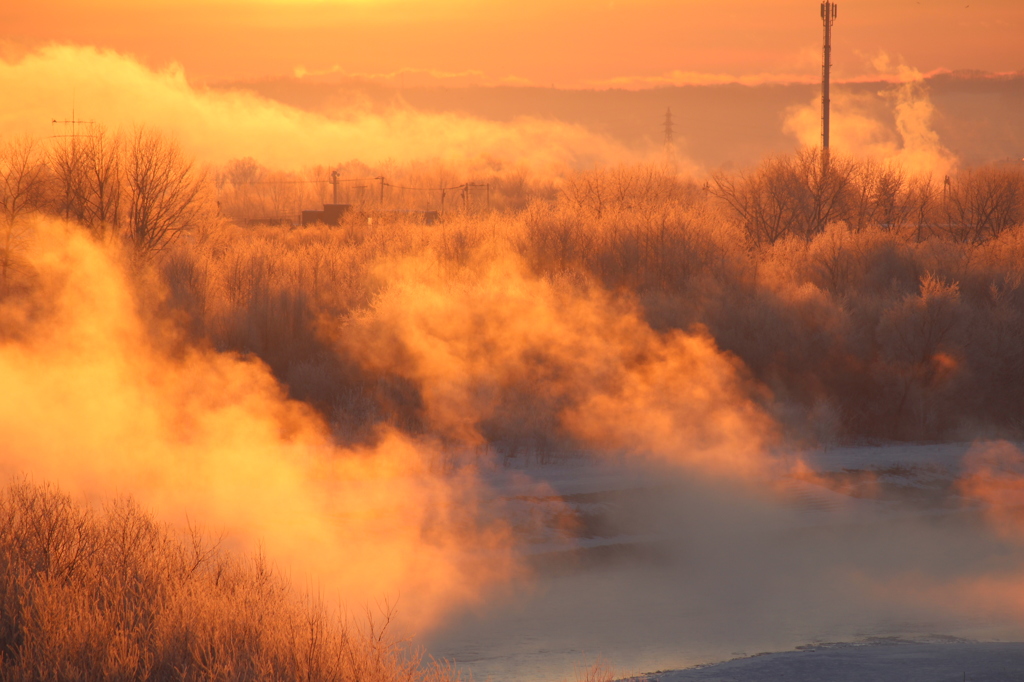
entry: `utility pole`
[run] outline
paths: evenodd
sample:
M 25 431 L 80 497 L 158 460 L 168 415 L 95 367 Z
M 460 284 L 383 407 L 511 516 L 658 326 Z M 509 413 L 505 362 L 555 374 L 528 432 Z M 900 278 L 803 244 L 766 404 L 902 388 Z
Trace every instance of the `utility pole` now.
M 383 209 L 384 199 L 385 182 L 385 178 L 383 175 L 375 178 L 375 179 L 380 181 L 379 194 L 379 204 L 381 209 Z
M 338 192 L 339 172 L 335 170 L 331 172 L 331 180 L 333 187 L 333 204 L 338 205 Z
M 830 143 L 830 83 L 832 27 L 837 15 L 837 3 L 826 1 L 821 3 L 820 13 L 824 28 L 823 55 L 822 80 L 822 144 L 823 160 L 827 159 Z

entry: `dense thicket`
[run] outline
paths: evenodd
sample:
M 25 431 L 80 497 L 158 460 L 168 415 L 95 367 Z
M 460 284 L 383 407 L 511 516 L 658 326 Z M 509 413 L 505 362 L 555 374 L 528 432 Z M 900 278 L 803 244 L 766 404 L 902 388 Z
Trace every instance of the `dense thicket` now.
M 395 645 L 380 627 L 351 627 L 316 600 L 298 594 L 260 556 L 242 557 L 225 551 L 196 531 L 183 538 L 157 523 L 126 498 L 98 510 L 80 503 L 51 487 L 22 482 L 0 489 L 0 678 L 7 680 L 338 680 L 388 682 L 448 679 L 447 672 L 437 667 L 420 668 L 419 661 Z
M 313 402 L 336 426 L 341 438 L 359 440 L 382 420 L 412 432 L 430 432 L 422 413 L 422 386 L 400 372 L 369 368 L 335 337 L 346 321 L 372 311 L 378 296 L 390 287 L 387 265 L 412 255 L 457 286 L 471 287 L 480 259 L 515 258 L 537 277 L 583 295 L 594 287 L 637 305 L 648 323 L 660 331 L 706 328 L 722 348 L 734 354 L 771 396 L 760 398 L 794 436 L 826 440 L 963 438 L 979 434 L 1020 436 L 1024 429 L 1024 169 L 1018 164 L 965 169 L 947 178 L 912 177 L 897 167 L 833 155 L 827 164 L 813 151 L 768 160 L 746 173 L 717 174 L 701 185 L 655 167 L 615 168 L 532 180 L 521 173 L 476 179 L 491 184 L 491 211 L 478 201 L 450 201 L 440 224 L 426 225 L 377 197 L 337 227 L 245 226 L 209 220 L 164 251 L 155 264 L 166 287 L 164 311 L 176 317 L 192 336 L 221 349 L 253 353 L 265 360 L 296 397 Z M 22 193 L 7 189 L 2 200 L 7 216 L 17 216 L 35 205 L 53 210 L 53 184 L 22 171 L 24 154 L 5 156 L 4 178 L 26 177 Z M 235 164 L 217 176 L 223 202 L 240 202 L 242 186 L 265 200 L 277 177 L 249 161 Z M 529 423 L 542 425 L 531 438 L 559 443 L 557 404 L 542 401 L 540 392 Z M 525 427 L 512 416 L 477 426 L 495 442 Z M 501 402 L 529 400 L 528 387 L 499 395 L 493 414 L 523 415 Z M 17 257 L 10 217 L 2 261 L 5 280 Z M 410 167 L 409 178 L 425 178 L 429 171 Z M 377 169 L 348 169 L 353 173 L 373 174 Z

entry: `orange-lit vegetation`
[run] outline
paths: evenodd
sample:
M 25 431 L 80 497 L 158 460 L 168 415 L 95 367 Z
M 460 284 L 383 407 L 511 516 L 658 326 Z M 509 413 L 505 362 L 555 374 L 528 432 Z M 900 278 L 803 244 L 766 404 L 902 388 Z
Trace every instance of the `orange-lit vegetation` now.
M 911 176 L 897 167 L 836 156 L 826 165 L 811 151 L 768 160 L 748 173 L 717 174 L 701 185 L 656 167 L 624 167 L 536 179 L 524 173 L 475 178 L 488 188 L 490 211 L 481 192 L 450 191 L 441 223 L 427 226 L 406 210 L 440 209 L 441 191 L 402 192 L 394 187 L 444 187 L 467 181 L 441 166 L 343 167 L 340 176 L 367 178 L 357 199 L 343 186 L 354 208 L 339 227 L 233 226 L 287 217 L 329 198 L 326 170 L 276 175 L 252 161 L 234 163 L 215 175 L 222 216 L 190 214 L 185 236 L 164 249 L 154 265 L 166 289 L 161 310 L 180 322 L 195 342 L 260 356 L 295 397 L 314 404 L 346 442 L 363 442 L 383 422 L 408 433 L 490 445 L 505 453 L 571 451 L 583 445 L 570 417 L 601 394 L 623 390 L 625 378 L 640 372 L 672 384 L 682 369 L 655 368 L 673 334 L 706 339 L 728 383 L 724 402 L 742 396 L 802 439 L 940 439 L 978 432 L 1019 434 L 1024 370 L 1017 342 L 1024 324 L 1019 253 L 1024 235 L 1024 173 L 1019 166 L 991 166 L 961 171 L 945 180 Z M 5 199 L 9 240 L 18 214 L 35 207 L 60 213 L 68 180 L 33 178 L 34 201 Z M 29 144 L 8 147 L 6 176 L 30 176 Z M 14 242 L 4 252 L 5 274 L 18 259 Z M 631 345 L 615 341 L 623 319 Z M 618 374 L 608 372 L 608 351 L 617 357 Z M 98 205 L 98 184 L 83 204 Z M 773 429 L 757 423 L 758 442 Z M 601 348 L 587 346 L 594 336 L 603 337 Z M 435 343 L 427 358 L 422 339 Z M 548 322 L 557 332 L 538 334 Z
M 5 389 L 0 397 L 1 475 L 24 474 L 59 485 L 71 494 L 105 498 L 127 492 L 161 521 L 179 525 L 191 517 L 227 534 L 242 548 L 262 547 L 269 559 L 299 580 L 313 580 L 332 596 L 354 605 L 401 596 L 400 617 L 404 632 L 425 627 L 454 605 L 475 603 L 495 584 L 504 584 L 519 574 L 511 525 L 524 526 L 511 518 L 479 482 L 472 468 L 444 471 L 441 449 L 381 424 L 370 445 L 339 447 L 322 419 L 307 405 L 289 399 L 261 361 L 212 351 L 204 341 L 190 339 L 158 310 L 145 261 L 122 254 L 114 242 L 103 246 L 82 229 L 39 217 L 20 225 L 15 274 L 0 306 L 0 371 Z
M 1024 364 L 1019 340 L 1024 332 L 1024 173 L 1015 165 L 963 170 L 946 181 L 910 176 L 897 168 L 835 155 L 826 166 L 814 151 L 767 161 L 753 170 L 694 181 L 661 166 L 616 167 L 539 177 L 517 171 L 465 177 L 439 164 L 275 172 L 246 159 L 202 174 L 167 138 L 145 132 L 45 145 L 23 140 L 6 144 L 0 157 L 2 287 L 0 291 L 1 471 L 54 481 L 72 493 L 106 498 L 126 489 L 161 522 L 179 524 L 190 514 L 303 576 L 316 576 L 327 592 L 351 605 L 400 594 L 402 626 L 413 632 L 523 574 L 515 549 L 526 533 L 559 533 L 557 502 L 548 517 L 519 519 L 479 481 L 478 467 L 564 456 L 638 455 L 739 478 L 771 475 L 780 443 L 1018 435 L 1024 427 Z M 120 635 L 111 614 L 88 612 L 114 653 L 81 653 L 72 638 L 53 649 L 126 665 L 159 665 L 145 627 Z M 286 224 L 328 197 L 330 170 L 353 182 L 344 191 L 352 206 L 338 226 Z M 9 494 L 13 504 L 57 505 L 95 534 L 122 521 L 150 529 L 137 514 L 88 517 L 53 495 L 22 487 Z M 227 666 L 270 665 L 289 652 L 274 640 L 242 662 L 229 647 Z M 265 606 L 282 610 L 282 629 L 309 615 L 286 600 Z M 158 579 L 185 584 L 169 558 Z M 4 662 L 15 670 L 31 657 L 24 646 Z M 149 622 L 158 623 L 165 593 L 156 591 Z M 224 557 L 246 586 L 257 575 Z M 45 571 L 36 572 L 41 589 L 60 588 Z M 421 220 L 425 209 L 441 212 L 434 225 Z M 39 591 L 41 603 L 53 605 L 56 592 Z M 152 542 L 177 547 L 162 530 Z M 784 471 L 816 480 L 798 465 Z M 68 599 L 67 608 L 99 608 Z
M 387 628 L 390 613 L 372 614 L 362 625 L 324 603 L 316 594 L 302 594 L 261 555 L 244 556 L 228 551 L 194 528 L 182 535 L 156 521 L 126 498 L 97 509 L 83 504 L 49 486 L 20 482 L 7 485 L 0 494 L 0 671 L 7 680 L 71 679 L 110 680 L 367 680 L 379 682 L 452 679 L 449 669 L 433 664 L 425 666 L 408 649 L 398 646 Z
M 384 215 L 370 221 L 358 211 L 340 228 L 227 228 L 200 242 L 181 243 L 164 261 L 172 308 L 185 312 L 195 331 L 219 347 L 252 351 L 268 361 L 297 397 L 309 399 L 339 421 L 364 428 L 382 419 L 419 433 L 432 431 L 425 397 L 436 388 L 396 356 L 386 362 L 366 363 L 363 356 L 384 334 L 355 349 L 351 337 L 407 277 L 430 281 L 433 292 L 472 305 L 486 290 L 488 266 L 508 262 L 527 279 L 543 281 L 569 299 L 589 300 L 597 292 L 662 334 L 699 330 L 741 361 L 743 371 L 771 394 L 743 388 L 798 437 L 834 439 L 940 439 L 982 433 L 1020 433 L 1022 367 L 1016 341 L 1022 329 L 1021 249 L 1024 176 L 1019 168 L 996 166 L 962 171 L 945 183 L 907 176 L 896 168 L 836 157 L 823 178 L 819 158 L 806 154 L 769 161 L 748 174 L 716 176 L 703 186 L 648 167 L 584 172 L 559 179 L 556 197 L 522 201 L 527 208 L 487 213 L 454 207 L 440 225 L 426 226 Z M 520 375 L 484 379 L 466 390 L 486 393 L 493 406 L 475 423 L 487 441 L 511 453 L 522 440 L 566 447 L 565 410 L 586 400 L 576 393 L 545 403 L 554 379 L 578 366 L 578 356 L 553 363 L 547 344 L 518 357 Z M 478 312 L 482 324 L 526 314 L 530 309 L 512 295 L 490 299 L 491 309 Z M 530 421 L 513 416 L 526 400 Z M 510 333 L 492 339 L 518 348 Z M 592 333 L 615 335 L 607 321 Z M 517 436 L 501 423 L 505 413 Z

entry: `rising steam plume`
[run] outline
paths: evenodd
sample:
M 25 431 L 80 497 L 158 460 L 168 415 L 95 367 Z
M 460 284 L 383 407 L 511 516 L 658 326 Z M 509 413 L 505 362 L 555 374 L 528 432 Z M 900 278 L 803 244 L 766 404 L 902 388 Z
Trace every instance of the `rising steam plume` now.
M 335 447 L 322 420 L 306 405 L 289 400 L 260 361 L 181 344 L 146 324 L 116 253 L 91 241 L 81 230 L 42 220 L 35 224 L 23 266 L 30 271 L 32 293 L 2 303 L 5 337 L 0 348 L 0 371 L 5 389 L 0 403 L 1 465 L 4 474 L 55 482 L 70 492 L 98 499 L 128 493 L 167 522 L 184 525 L 189 518 L 251 549 L 260 545 L 278 565 L 355 605 L 401 597 L 402 618 L 413 628 L 431 621 L 449 604 L 476 600 L 487 586 L 510 579 L 518 573 L 510 528 L 488 505 L 492 503 L 469 469 L 441 477 L 435 469 L 436 450 L 393 431 L 382 430 L 375 446 L 348 451 Z
M 839 90 L 833 94 L 833 134 L 835 148 L 841 152 L 896 164 L 912 174 L 944 176 L 956 166 L 956 157 L 942 143 L 933 128 L 935 109 L 930 98 L 924 74 L 903 64 L 894 67 L 885 54 L 875 60 L 875 67 L 884 74 L 889 74 L 896 86 L 877 94 L 890 104 L 894 124 L 888 124 L 866 106 L 871 98 Z M 813 148 L 819 144 L 819 111 L 814 102 L 805 106 L 790 108 L 784 126 L 785 130 L 796 137 L 804 147 Z
M 370 164 L 386 161 L 440 160 L 466 167 L 489 167 L 507 162 L 544 171 L 567 167 L 628 160 L 632 155 L 620 145 L 578 126 L 529 118 L 505 124 L 452 114 L 428 114 L 397 106 L 384 115 L 356 107 L 335 112 L 331 117 L 303 112 L 244 92 L 220 92 L 191 86 L 178 65 L 157 72 L 124 55 L 89 47 L 51 46 L 9 61 L 0 61 L 0 85 L 8 94 L 5 101 L 19 105 L 0 108 L 0 125 L 37 136 L 52 135 L 50 120 L 70 116 L 73 106 L 78 117 L 115 129 L 143 124 L 176 135 L 188 152 L 204 162 L 223 163 L 234 158 L 250 157 L 275 168 L 296 169 L 319 164 L 335 164 L 357 159 Z
M 1 303 L 0 471 L 51 481 L 87 498 L 129 493 L 166 522 L 181 525 L 195 518 L 243 547 L 259 546 L 300 580 L 312 580 L 349 605 L 396 598 L 409 631 L 429 629 L 455 610 L 487 603 L 507 585 L 521 585 L 527 573 L 522 549 L 530 534 L 570 529 L 546 519 L 524 518 L 484 482 L 490 446 L 527 434 L 568 452 L 666 467 L 695 488 L 709 480 L 732 482 L 693 493 L 694 505 L 666 504 L 676 518 L 713 518 L 687 542 L 715 549 L 722 528 L 731 532 L 757 518 L 775 483 L 800 479 L 850 492 L 811 471 L 786 444 L 775 395 L 703 324 L 650 324 L 660 291 L 603 283 L 595 272 L 610 259 L 595 246 L 599 229 L 626 244 L 642 232 L 636 214 L 661 220 L 663 241 L 678 237 L 680 254 L 704 254 L 743 284 L 760 281 L 758 315 L 775 305 L 847 330 L 838 292 L 858 275 L 893 282 L 875 273 L 872 252 L 942 264 L 923 246 L 900 248 L 894 233 L 871 227 L 851 237 L 832 222 L 817 234 L 779 240 L 752 266 L 734 225 L 725 236 L 701 232 L 701 224 L 722 218 L 713 207 L 680 214 L 639 204 L 570 215 L 532 205 L 523 220 L 455 218 L 430 236 L 405 223 L 375 231 L 353 223 L 333 233 L 303 232 L 307 256 L 325 243 L 346 258 L 362 247 L 369 255 L 366 299 L 344 311 L 321 311 L 314 324 L 321 352 L 353 364 L 364 376 L 414 387 L 415 428 L 378 419 L 367 438 L 332 433 L 324 412 L 294 399 L 261 360 L 225 350 L 161 312 L 171 295 L 155 273 L 143 272 L 115 245 L 95 240 L 75 225 L 42 218 L 19 226 L 29 238 L 19 256 L 18 285 Z M 436 157 L 469 166 L 517 157 L 539 172 L 631 158 L 621 147 L 575 126 L 536 121 L 496 124 L 463 117 L 399 111 L 386 115 L 352 111 L 335 119 L 301 113 L 246 95 L 208 92 L 191 87 L 180 71 L 153 72 L 122 56 L 80 48 L 51 48 L 0 66 L 0 86 L 32 105 L 0 112 L 4 125 L 41 134 L 69 88 L 68 63 L 92 83 L 76 95 L 78 111 L 110 106 L 110 126 L 144 121 L 174 131 L 198 157 L 213 164 L 244 155 L 292 169 L 326 156 L 411 160 Z M 908 83 L 893 96 L 901 141 L 880 138 L 872 120 L 845 115 L 837 102 L 836 145 L 934 173 L 953 164 L 929 126 L 930 104 L 917 83 Z M 1010 445 L 971 458 L 961 487 L 966 496 L 988 505 L 983 516 L 1010 542 L 1019 537 L 1020 456 Z M 876 326 L 880 335 L 911 339 L 903 327 L 956 309 L 959 287 L 915 272 Z M 593 272 L 564 256 L 560 267 L 543 273 L 526 257 L 528 221 L 539 214 L 539 224 L 589 244 Z M 857 577 L 809 551 L 807 565 L 829 569 L 817 576 L 821 595 L 839 583 L 849 604 L 893 576 L 887 566 Z M 795 282 L 793 262 L 816 274 L 846 239 L 856 240 L 864 262 L 848 266 L 832 283 Z M 937 344 L 906 375 L 940 384 L 961 365 Z M 950 580 L 966 595 L 1019 580 L 1019 567 L 992 577 L 973 564 Z M 893 558 L 916 527 L 878 541 Z M 794 563 L 765 549 L 780 583 Z M 199 231 L 182 249 L 203 250 L 218 237 Z M 205 292 L 226 301 L 238 293 L 218 280 Z M 241 254 L 223 270 L 251 278 Z M 285 306 L 286 295 L 277 294 L 246 305 Z M 806 112 L 794 112 L 790 129 L 804 135 Z M 599 195 L 600 175 L 574 179 Z M 536 497 L 553 496 L 548 487 L 526 482 Z M 776 331 L 768 322 L 755 327 L 760 339 Z M 1012 252 L 1012 234 L 991 249 Z M 686 291 L 694 299 L 708 296 L 709 286 Z M 738 552 L 708 553 L 736 564 Z M 289 266 L 274 252 L 278 272 Z
M 289 399 L 260 361 L 197 347 L 170 324 L 139 312 L 157 291 L 133 287 L 116 248 L 99 244 L 75 227 L 41 219 L 30 226 L 31 241 L 23 255 L 24 291 L 5 300 L 1 311 L 9 332 L 0 348 L 0 372 L 6 388 L 0 407 L 3 472 L 55 482 L 74 493 L 99 498 L 127 492 L 171 524 L 196 519 L 247 547 L 262 545 L 268 556 L 352 603 L 399 598 L 408 627 L 423 627 L 454 606 L 474 603 L 494 587 L 522 575 L 516 548 L 526 530 L 476 477 L 474 466 L 450 457 L 484 442 L 477 426 L 492 417 L 495 394 L 524 389 L 532 399 L 559 404 L 560 424 L 551 425 L 599 452 L 644 454 L 705 469 L 755 471 L 764 456 L 760 446 L 772 422 L 746 398 L 739 371 L 704 334 L 659 336 L 628 309 L 614 304 L 598 291 L 561 292 L 527 274 L 512 258 L 485 259 L 459 281 L 433 275 L 417 260 L 380 264 L 395 275 L 372 309 L 335 328 L 336 339 L 370 368 L 386 367 L 421 385 L 429 430 L 417 438 L 380 426 L 372 445 L 346 449 L 335 445 L 321 417 L 306 405 Z

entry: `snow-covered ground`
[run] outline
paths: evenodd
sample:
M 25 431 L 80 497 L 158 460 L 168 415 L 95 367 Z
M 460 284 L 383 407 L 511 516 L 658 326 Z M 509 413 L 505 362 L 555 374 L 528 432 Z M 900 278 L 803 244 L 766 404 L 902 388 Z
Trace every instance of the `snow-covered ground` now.
M 454 660 L 477 680 L 574 680 L 585 676 L 580 669 L 601 660 L 621 677 L 644 676 L 667 682 L 690 680 L 957 679 L 1024 679 L 1024 646 L 1006 643 L 1024 640 L 1024 613 L 972 607 L 970 601 L 945 597 L 946 586 L 960 586 L 989 575 L 1024 575 L 1024 548 L 1002 540 L 987 529 L 977 509 L 959 498 L 953 484 L 970 444 L 838 448 L 805 454 L 829 486 L 794 480 L 770 489 L 701 478 L 662 467 L 577 461 L 492 471 L 489 482 L 525 510 L 551 512 L 557 495 L 567 503 L 575 521 L 573 544 L 539 533 L 530 549 L 536 580 L 482 607 L 460 613 L 425 642 L 432 656 Z M 824 642 L 874 645 L 802 648 Z M 1005 666 L 1022 671 L 1019 677 L 1000 677 Z M 933 677 L 909 677 L 912 670 L 935 671 Z
M 648 675 L 644 679 L 653 682 L 774 682 L 781 680 L 792 682 L 948 682 L 1009 682 L 1024 679 L 1024 643 L 949 641 L 918 642 L 892 638 L 870 640 L 853 644 L 836 644 L 793 651 L 765 654 L 687 670 Z

